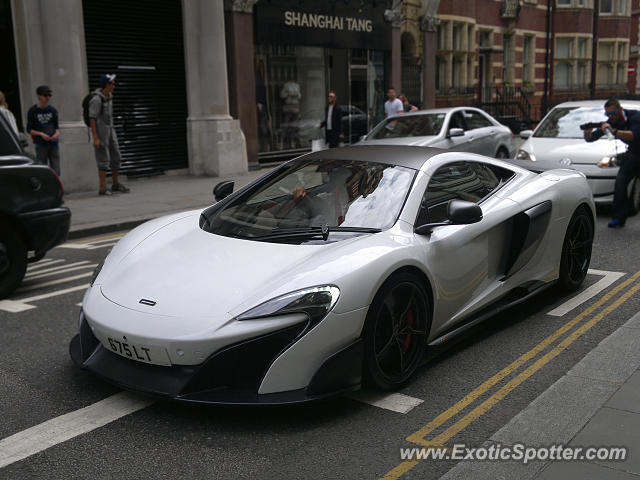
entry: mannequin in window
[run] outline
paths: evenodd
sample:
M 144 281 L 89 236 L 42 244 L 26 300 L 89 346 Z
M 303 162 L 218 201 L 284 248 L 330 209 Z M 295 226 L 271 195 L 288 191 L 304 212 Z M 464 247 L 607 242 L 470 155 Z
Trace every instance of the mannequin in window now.
M 283 103 L 282 110 L 283 144 L 283 148 L 299 148 L 300 144 L 298 136 L 299 127 L 294 123 L 299 119 L 300 107 L 300 101 L 302 97 L 300 86 L 298 83 L 292 80 L 288 80 L 283 86 L 280 95 Z

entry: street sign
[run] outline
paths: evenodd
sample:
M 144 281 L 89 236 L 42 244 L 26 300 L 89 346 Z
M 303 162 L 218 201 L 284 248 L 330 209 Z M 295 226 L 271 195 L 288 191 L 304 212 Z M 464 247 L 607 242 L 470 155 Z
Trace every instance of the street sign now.
M 633 64 L 629 64 L 628 67 L 628 75 L 634 75 L 635 73 L 636 68 Z

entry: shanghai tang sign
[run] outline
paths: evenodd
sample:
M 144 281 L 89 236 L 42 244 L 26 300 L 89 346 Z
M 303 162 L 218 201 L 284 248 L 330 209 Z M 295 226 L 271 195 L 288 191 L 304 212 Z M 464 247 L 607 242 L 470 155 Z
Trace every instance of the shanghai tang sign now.
M 360 2 L 322 1 L 279 0 L 275 2 L 258 2 L 255 7 L 256 15 L 255 19 L 256 43 L 263 44 L 311 45 L 338 48 L 358 48 L 380 50 L 389 50 L 391 43 L 391 25 L 384 20 L 385 2 L 375 2 L 375 8 L 370 1 L 360 7 Z

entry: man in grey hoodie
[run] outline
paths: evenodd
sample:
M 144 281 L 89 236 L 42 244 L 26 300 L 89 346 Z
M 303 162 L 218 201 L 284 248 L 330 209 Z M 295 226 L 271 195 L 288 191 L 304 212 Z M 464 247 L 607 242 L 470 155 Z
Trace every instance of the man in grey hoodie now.
M 99 176 L 99 195 L 110 195 L 114 192 L 126 193 L 131 190 L 119 182 L 119 171 L 121 158 L 116 133 L 113 124 L 113 100 L 112 93 L 115 87 L 116 74 L 103 74 L 100 80 L 100 88 L 96 90 L 89 103 L 89 110 L 90 126 L 93 137 L 93 143 Z M 112 175 L 112 190 L 107 189 L 106 180 L 109 170 Z

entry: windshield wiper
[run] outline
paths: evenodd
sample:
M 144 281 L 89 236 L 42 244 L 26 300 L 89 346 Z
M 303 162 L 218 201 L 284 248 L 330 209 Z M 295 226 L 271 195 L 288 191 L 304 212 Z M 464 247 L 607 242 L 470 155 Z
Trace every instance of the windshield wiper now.
M 244 237 L 248 239 L 263 241 L 277 239 L 293 239 L 297 238 L 306 239 L 320 239 L 327 240 L 331 232 L 346 232 L 369 233 L 378 233 L 382 230 L 378 228 L 362 227 L 330 227 L 326 224 L 321 226 L 301 227 L 296 228 L 274 229 L 271 233 L 252 237 Z

